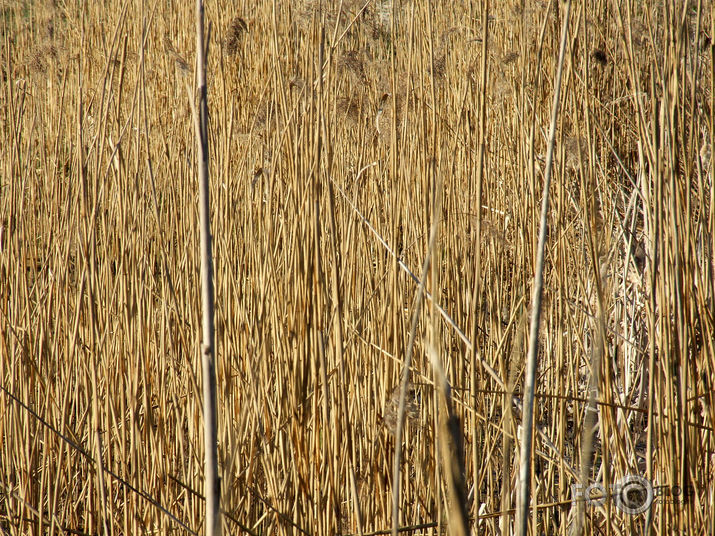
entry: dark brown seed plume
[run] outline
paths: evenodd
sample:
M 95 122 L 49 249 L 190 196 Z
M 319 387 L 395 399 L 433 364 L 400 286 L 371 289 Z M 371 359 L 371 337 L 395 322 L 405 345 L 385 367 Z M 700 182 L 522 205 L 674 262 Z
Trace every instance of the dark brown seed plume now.
M 606 54 L 603 50 L 599 49 L 594 49 L 591 54 L 592 58 L 600 64 L 605 66 L 608 62 L 608 58 Z
M 232 56 L 236 54 L 239 50 L 243 39 L 243 35 L 248 32 L 248 26 L 244 19 L 240 17 L 235 17 L 230 24 L 224 40 L 224 45 L 226 53 Z

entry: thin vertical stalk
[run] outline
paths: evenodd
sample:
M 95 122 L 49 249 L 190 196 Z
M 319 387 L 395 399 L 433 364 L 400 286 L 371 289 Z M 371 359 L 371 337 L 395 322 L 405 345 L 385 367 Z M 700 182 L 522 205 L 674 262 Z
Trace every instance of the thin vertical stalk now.
M 560 103 L 560 91 L 571 3 L 570 0 L 566 3 L 561 34 L 559 57 L 554 88 L 554 94 L 544 175 L 544 181 L 535 273 L 531 309 L 532 313 L 529 346 L 526 368 L 524 408 L 522 419 L 519 484 L 516 531 L 520 536 L 527 535 L 530 492 L 531 464 L 535 384 L 543 280 L 545 246 L 547 231 L 547 218 L 549 206 L 549 196 L 557 122 Z
M 481 256 L 481 216 L 483 191 L 486 126 L 487 51 L 489 24 L 489 4 L 488 0 L 483 5 L 482 16 L 482 39 L 480 75 L 480 85 L 481 89 L 478 99 L 479 112 L 478 117 L 478 158 L 476 172 L 476 200 L 474 212 L 477 216 L 475 228 L 475 250 L 474 277 L 471 292 L 471 301 L 469 310 L 473 317 L 470 336 L 472 347 L 469 353 L 470 359 L 469 367 L 470 371 L 469 387 L 471 391 L 471 398 L 472 408 L 471 417 L 472 439 L 472 469 L 473 473 L 474 505 L 475 525 L 479 526 L 479 496 L 481 473 L 480 468 L 481 452 L 480 437 L 477 433 L 477 414 L 478 400 L 477 377 L 477 345 L 479 322 L 479 317 L 478 313 L 481 301 L 481 269 L 482 265 Z
M 206 498 L 206 511 L 205 532 L 207 536 L 217 536 L 221 534 L 220 512 L 220 485 L 217 458 L 217 412 L 216 389 L 214 312 L 214 296 L 212 246 L 210 226 L 210 214 L 208 153 L 208 110 L 205 65 L 204 32 L 204 8 L 202 0 L 197 0 L 196 11 L 197 84 L 199 92 L 199 106 L 194 118 L 198 155 L 201 265 L 202 305 L 202 344 L 201 349 L 203 376 L 204 438 L 205 458 L 204 481 L 204 490 Z

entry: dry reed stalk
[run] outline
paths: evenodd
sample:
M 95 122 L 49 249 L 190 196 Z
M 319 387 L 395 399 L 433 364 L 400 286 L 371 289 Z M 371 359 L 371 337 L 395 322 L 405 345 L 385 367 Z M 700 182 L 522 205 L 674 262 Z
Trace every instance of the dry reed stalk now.
M 541 215 L 539 226 L 539 236 L 532 296 L 529 346 L 525 376 L 525 393 L 520 452 L 519 494 L 517 504 L 516 531 L 522 536 L 526 536 L 528 528 L 531 477 L 531 463 L 535 385 L 543 287 L 544 255 L 547 232 L 547 223 L 553 155 L 560 101 L 561 80 L 568 30 L 568 25 L 571 5 L 569 0 L 566 5 L 561 36 L 558 65 L 555 77 L 553 102 L 544 175 Z

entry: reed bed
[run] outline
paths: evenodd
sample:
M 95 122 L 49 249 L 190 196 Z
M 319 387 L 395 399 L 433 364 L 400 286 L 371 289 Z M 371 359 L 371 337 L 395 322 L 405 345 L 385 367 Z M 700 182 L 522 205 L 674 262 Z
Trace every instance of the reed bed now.
M 454 527 L 455 484 L 463 481 L 466 521 L 474 534 L 511 534 L 514 530 L 523 383 L 544 163 L 563 8 L 558 0 L 453 3 L 374 0 L 206 3 L 218 390 L 219 457 L 224 531 L 231 534 L 381 534 L 392 527 L 393 493 L 399 485 L 401 534 L 441 534 Z M 175 2 L 24 2 L 0 2 L 0 522 L 0 532 L 10 534 L 157 534 L 202 532 L 204 514 L 197 163 L 189 99 L 195 99 L 193 5 Z M 715 376 L 715 200 L 712 179 L 714 28 L 712 3 L 596 0 L 572 5 L 552 182 L 537 371 L 530 534 L 712 533 L 715 529 L 713 395 Z M 609 495 L 598 505 L 580 500 L 576 491 L 597 483 L 607 491 L 627 474 L 648 478 L 658 496 L 645 512 L 630 516 Z M 400 381 L 423 266 L 434 222 L 438 222 L 411 358 L 404 433 L 395 434 Z M 400 482 L 392 481 L 396 435 L 402 438 Z M 445 464 L 460 454 L 464 475 Z M 448 427 L 463 443 L 445 441 Z

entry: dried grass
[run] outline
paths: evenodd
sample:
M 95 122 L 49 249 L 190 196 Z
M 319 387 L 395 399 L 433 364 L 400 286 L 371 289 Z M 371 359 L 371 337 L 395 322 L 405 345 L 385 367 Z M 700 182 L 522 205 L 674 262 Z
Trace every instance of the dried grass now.
M 467 520 L 481 534 L 503 534 L 513 525 L 524 358 L 540 194 L 561 3 L 526 0 L 494 3 L 485 20 L 480 6 L 390 1 L 332 3 L 286 4 L 259 1 L 237 19 L 235 5 L 212 4 L 206 13 L 214 28 L 208 59 L 213 228 L 215 249 L 219 440 L 224 530 L 270 534 L 364 534 L 390 529 L 393 489 L 399 484 L 401 523 L 437 535 L 451 511 L 439 443 L 444 435 L 428 348 L 435 348 L 450 386 L 454 417 L 463 423 Z M 199 350 L 200 312 L 195 149 L 185 88 L 176 84 L 177 67 L 192 95 L 193 11 L 186 5 L 148 9 L 91 3 L 10 3 L 0 10 L 0 402 L 0 532 L 12 534 L 77 533 L 143 534 L 199 531 L 204 518 Z M 585 466 L 588 482 L 609 485 L 627 474 L 641 474 L 660 487 L 688 491 L 682 502 L 659 502 L 644 515 L 630 516 L 615 507 L 586 506 L 583 534 L 675 533 L 708 533 L 713 525 L 712 501 L 715 362 L 712 167 L 713 117 L 712 6 L 691 6 L 595 1 L 574 6 L 549 224 L 537 388 L 532 533 L 564 535 L 572 533 L 573 488 Z M 441 228 L 416 330 L 401 482 L 392 482 L 395 402 L 418 277 L 434 220 Z M 595 430 L 589 448 L 585 424 L 592 413 Z M 442 209 L 434 202 L 442 182 Z M 318 65 L 322 34 L 324 66 Z

